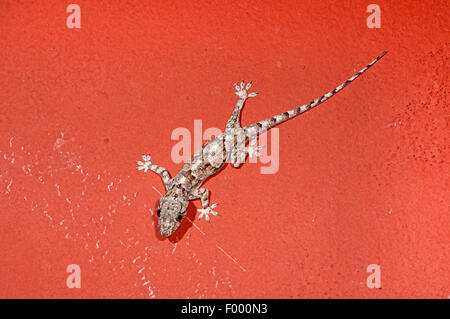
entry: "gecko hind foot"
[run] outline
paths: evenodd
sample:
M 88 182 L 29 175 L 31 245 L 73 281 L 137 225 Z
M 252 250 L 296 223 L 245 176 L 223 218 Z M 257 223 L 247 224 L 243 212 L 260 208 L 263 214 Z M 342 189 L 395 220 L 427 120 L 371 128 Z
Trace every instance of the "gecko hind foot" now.
M 233 85 L 235 88 L 237 92 L 235 92 L 235 94 L 242 98 L 246 99 L 246 98 L 250 97 L 254 97 L 258 95 L 258 93 L 257 92 L 253 92 L 249 94 L 248 95 L 248 90 L 251 88 L 252 84 L 251 80 L 250 82 L 249 82 L 245 85 L 244 81 L 243 80 L 239 83 L 241 84 L 236 83 Z
M 263 146 L 256 146 L 257 142 L 256 139 L 254 139 L 249 143 L 251 144 L 247 147 L 247 151 L 248 153 L 250 158 L 257 157 L 261 157 L 262 155 L 259 151 L 263 149 L 265 147 Z
M 217 203 L 216 203 L 206 208 L 200 209 L 197 210 L 202 214 L 199 215 L 198 220 L 202 219 L 203 216 L 205 216 L 205 220 L 208 222 L 210 222 L 210 218 L 209 214 L 211 214 L 215 216 L 219 216 L 219 213 L 212 210 L 217 206 Z

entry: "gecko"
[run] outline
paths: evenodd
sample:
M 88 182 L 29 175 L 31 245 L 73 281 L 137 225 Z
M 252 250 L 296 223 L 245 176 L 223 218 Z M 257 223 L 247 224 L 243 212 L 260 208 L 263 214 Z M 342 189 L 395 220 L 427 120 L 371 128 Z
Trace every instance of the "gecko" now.
M 151 162 L 150 154 L 144 154 L 141 161 L 137 161 L 137 169 L 145 172 L 151 170 L 160 176 L 167 192 L 159 199 L 157 214 L 159 231 L 163 237 L 169 237 L 175 232 L 186 215 L 189 201 L 200 199 L 202 208 L 198 209 L 200 221 L 204 216 L 206 221 L 210 222 L 210 215 L 220 216 L 215 210 L 217 203 L 210 205 L 210 193 L 208 189 L 200 187 L 204 182 L 223 168 L 227 161 L 236 169 L 245 161 L 246 157 L 260 156 L 261 146 L 256 146 L 256 138 L 261 134 L 280 124 L 289 120 L 317 106 L 332 97 L 366 71 L 388 52 L 384 51 L 374 60 L 346 81 L 329 92 L 308 103 L 285 112 L 267 118 L 263 120 L 245 127 L 241 127 L 240 116 L 246 100 L 258 96 L 256 92 L 248 93 L 253 84 L 250 80 L 246 85 L 244 81 L 233 85 L 238 96 L 237 102 L 225 127 L 225 131 L 202 145 L 183 166 L 173 179 L 166 169 Z

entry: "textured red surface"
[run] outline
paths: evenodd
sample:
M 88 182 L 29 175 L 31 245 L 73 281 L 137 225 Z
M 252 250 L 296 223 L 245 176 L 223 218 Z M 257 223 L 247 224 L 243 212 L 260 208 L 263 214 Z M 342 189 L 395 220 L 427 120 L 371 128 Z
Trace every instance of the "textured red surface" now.
M 80 30 L 66 28 L 66 1 L 0 2 L 0 235 L 0 297 L 118 297 L 245 298 L 428 297 L 447 298 L 450 294 L 449 260 L 448 169 L 448 3 L 444 1 L 377 1 L 382 10 L 382 29 L 367 29 L 367 1 L 310 1 L 262 4 L 252 1 L 177 2 L 167 1 L 77 1 L 81 8 L 82 26 Z M 261 164 L 248 164 L 237 170 L 229 167 L 206 183 L 222 217 L 214 217 L 212 223 L 196 222 L 201 231 L 185 220 L 181 240 L 162 240 L 156 232 L 152 213 L 159 197 L 155 189 L 164 190 L 158 176 L 136 171 L 135 162 L 143 152 L 151 152 L 153 161 L 175 173 L 182 165 L 171 162 L 171 132 L 179 126 L 193 130 L 193 119 L 203 119 L 203 128 L 224 127 L 236 100 L 231 84 L 242 79 L 252 80 L 260 96 L 249 101 L 242 115 L 245 125 L 311 100 L 337 86 L 384 50 L 390 53 L 349 87 L 318 108 L 280 126 L 280 167 L 276 175 L 260 175 Z M 82 275 L 82 289 L 66 288 L 66 266 L 80 264 Z M 381 289 L 368 289 L 366 283 L 368 264 L 381 264 Z

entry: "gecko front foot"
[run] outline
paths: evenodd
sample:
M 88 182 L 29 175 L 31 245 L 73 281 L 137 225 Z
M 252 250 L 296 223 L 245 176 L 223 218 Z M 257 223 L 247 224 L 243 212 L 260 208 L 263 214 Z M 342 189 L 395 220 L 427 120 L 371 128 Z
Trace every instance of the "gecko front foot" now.
M 203 216 L 205 216 L 205 220 L 208 222 L 210 222 L 210 219 L 209 214 L 211 214 L 215 216 L 219 216 L 219 213 L 212 210 L 217 206 L 217 203 L 216 203 L 206 208 L 200 209 L 197 210 L 202 214 L 199 215 L 198 220 L 202 219 Z
M 148 153 L 147 155 L 143 155 L 142 158 L 144 162 L 140 161 L 137 161 L 137 164 L 140 165 L 136 168 L 139 170 L 144 170 L 144 172 L 147 172 L 150 168 L 151 164 L 152 165 L 151 161 L 151 157 Z
M 258 95 L 258 94 L 259 93 L 255 92 L 248 94 L 248 90 L 251 88 L 252 84 L 251 80 L 246 86 L 243 80 L 242 82 L 241 80 L 240 84 L 235 83 L 234 86 L 237 92 L 234 93 L 243 99 L 247 99 L 249 97 L 254 97 Z

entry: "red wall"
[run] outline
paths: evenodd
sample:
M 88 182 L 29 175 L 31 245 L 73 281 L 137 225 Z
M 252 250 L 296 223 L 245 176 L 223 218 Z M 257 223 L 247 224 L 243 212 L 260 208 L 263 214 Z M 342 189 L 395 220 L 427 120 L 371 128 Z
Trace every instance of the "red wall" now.
M 448 190 L 448 37 L 449 13 L 447 1 L 380 1 L 382 28 L 369 30 L 366 25 L 368 1 L 307 1 L 268 3 L 249 1 L 160 1 L 75 1 L 81 8 L 81 29 L 67 29 L 66 22 L 68 1 L 0 2 L 0 297 L 111 297 L 250 298 L 429 297 L 446 298 L 450 295 Z M 171 161 L 171 131 L 180 126 L 193 131 L 193 119 L 202 119 L 203 128 L 224 126 L 236 101 L 232 84 L 243 79 L 252 81 L 259 96 L 248 101 L 242 117 L 245 125 L 312 100 L 340 84 L 384 50 L 390 53 L 349 87 L 319 107 L 279 127 L 280 168 L 275 175 L 260 175 L 261 164 L 247 164 L 236 170 L 230 166 L 206 183 L 221 215 L 210 222 L 196 221 L 199 230 L 184 220 L 179 239 L 162 240 L 156 231 L 151 211 L 156 206 L 162 186 L 158 176 L 137 171 L 135 162 L 143 152 L 151 152 L 153 161 L 175 173 L 182 166 Z M 66 288 L 66 266 L 75 263 L 81 266 L 82 289 Z M 366 284 L 368 264 L 381 265 L 381 288 L 369 289 Z M 190 218 L 200 206 L 198 200 L 190 207 Z

